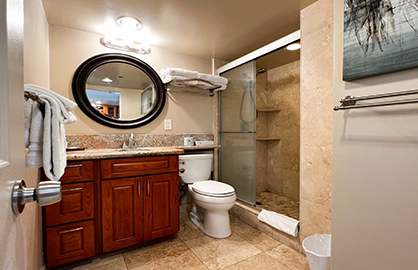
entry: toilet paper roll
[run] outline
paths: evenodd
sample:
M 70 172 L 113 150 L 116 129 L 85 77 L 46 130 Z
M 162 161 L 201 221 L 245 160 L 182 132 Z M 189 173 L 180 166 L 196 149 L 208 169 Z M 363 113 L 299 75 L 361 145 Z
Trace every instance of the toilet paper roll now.
M 183 164 L 179 165 L 179 176 L 186 176 L 188 173 L 188 167 L 185 165 L 181 165 Z

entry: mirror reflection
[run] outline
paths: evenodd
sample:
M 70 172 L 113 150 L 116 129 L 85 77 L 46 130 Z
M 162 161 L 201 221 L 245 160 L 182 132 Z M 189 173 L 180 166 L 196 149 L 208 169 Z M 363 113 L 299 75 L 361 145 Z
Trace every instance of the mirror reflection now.
M 108 63 L 98 67 L 91 73 L 87 79 L 85 88 L 87 97 L 92 107 L 102 114 L 112 119 L 131 120 L 139 118 L 147 114 L 154 106 L 156 102 L 156 94 L 155 87 L 151 79 L 141 70 L 129 64 L 128 63 Z

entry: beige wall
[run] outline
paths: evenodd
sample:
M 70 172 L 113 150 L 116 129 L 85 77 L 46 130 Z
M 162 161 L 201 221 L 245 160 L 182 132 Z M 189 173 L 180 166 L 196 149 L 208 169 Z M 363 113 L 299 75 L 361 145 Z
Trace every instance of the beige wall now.
M 300 126 L 300 201 L 301 241 L 307 236 L 317 233 L 331 233 L 331 167 L 332 153 L 333 79 L 333 0 L 320 0 L 301 11 L 301 76 L 300 111 L 301 115 Z
M 42 5 L 41 0 L 24 1 L 24 15 L 25 19 L 24 26 L 24 83 L 36 84 L 44 87 L 49 88 L 49 65 L 48 26 Z M 41 214 L 41 209 L 36 203 L 26 204 L 25 210 L 21 215 L 22 222 L 24 225 L 25 229 L 27 258 L 26 269 L 39 269 L 43 266 L 42 249 Z M 25 175 L 25 182 L 28 187 L 36 187 L 40 179 L 40 169 L 26 168 Z
M 270 138 L 280 138 L 280 141 L 257 141 L 257 165 L 260 169 L 257 168 L 257 192 L 268 190 L 274 193 L 299 200 L 299 159 L 300 107 L 300 61 L 296 61 L 273 69 L 268 70 L 268 72 L 257 76 L 257 96 L 257 108 L 260 109 L 281 109 L 280 112 L 259 112 L 257 120 L 257 137 Z
M 125 130 L 115 129 L 103 126 L 91 120 L 82 113 L 80 109 L 76 109 L 75 113 L 78 119 L 76 123 L 66 126 L 66 130 L 67 134 L 88 134 L 111 133 L 127 133 L 131 132 L 138 133 L 212 133 L 212 98 L 207 96 L 196 94 L 173 92 L 167 96 L 167 102 L 163 111 L 159 117 L 151 123 L 143 127 L 130 130 Z M 71 85 L 72 77 L 77 67 L 85 60 L 90 57 L 101 53 L 112 52 L 119 52 L 103 47 L 99 42 L 100 36 L 95 34 L 54 26 L 50 26 L 49 32 L 50 52 L 50 65 L 51 89 L 56 92 L 73 100 Z M 152 47 L 152 52 L 148 55 L 132 54 L 136 57 L 146 62 L 150 65 L 159 73 L 161 68 L 174 67 L 189 69 L 205 73 L 212 73 L 212 63 L 211 59 L 200 58 L 174 52 L 156 47 Z M 164 118 L 172 119 L 173 123 L 173 131 L 164 131 L 163 124 Z
M 369 108 L 335 112 L 333 127 L 333 192 L 332 215 L 332 257 L 333 269 L 344 270 L 417 269 L 418 261 L 418 232 L 417 228 L 418 184 L 417 180 L 418 170 L 418 113 L 417 104 Z M 339 104 L 338 100 L 347 95 L 360 96 L 416 89 L 418 85 L 418 68 L 345 83 L 341 80 L 342 76 L 343 36 L 343 1 L 335 1 L 335 13 L 334 105 Z

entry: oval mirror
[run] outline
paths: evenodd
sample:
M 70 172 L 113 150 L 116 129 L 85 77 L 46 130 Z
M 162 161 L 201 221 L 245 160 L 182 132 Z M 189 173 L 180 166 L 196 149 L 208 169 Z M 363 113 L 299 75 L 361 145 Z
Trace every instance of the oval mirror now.
M 95 56 L 88 59 L 81 64 L 76 71 L 73 78 L 72 88 L 74 97 L 81 110 L 89 117 L 93 120 L 104 125 L 116 128 L 132 128 L 145 125 L 151 122 L 160 114 L 164 107 L 166 98 L 164 85 L 156 71 L 144 62 L 132 56 L 123 54 L 110 53 Z

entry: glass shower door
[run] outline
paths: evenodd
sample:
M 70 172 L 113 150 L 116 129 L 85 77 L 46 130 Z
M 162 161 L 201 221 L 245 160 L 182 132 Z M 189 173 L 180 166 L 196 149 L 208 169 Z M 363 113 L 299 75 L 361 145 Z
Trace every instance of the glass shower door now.
M 220 92 L 220 140 L 221 144 L 220 153 L 220 180 L 234 187 L 238 198 L 254 205 L 256 201 L 256 82 L 256 65 L 255 60 L 223 73 L 221 75 L 229 80 L 227 89 Z

